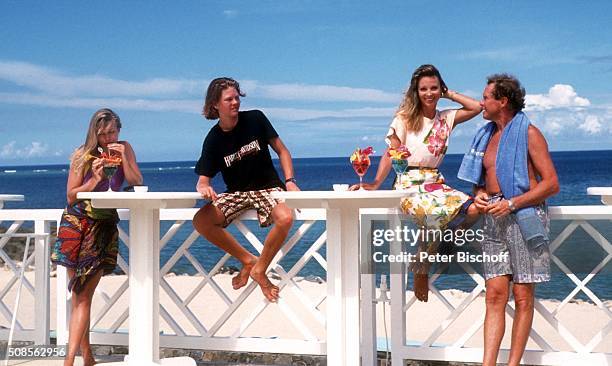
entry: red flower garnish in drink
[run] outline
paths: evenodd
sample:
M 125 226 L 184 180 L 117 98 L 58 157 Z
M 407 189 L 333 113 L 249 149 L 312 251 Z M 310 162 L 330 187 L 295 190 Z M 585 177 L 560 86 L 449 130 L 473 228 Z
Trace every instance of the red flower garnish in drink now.
M 368 160 L 369 162 L 369 155 L 373 154 L 374 152 L 373 148 L 370 146 L 366 147 L 368 148 L 362 149 L 358 148 L 354 151 L 350 157 L 350 161 L 353 162 L 357 160 Z
M 120 156 L 118 156 L 110 154 L 110 155 L 106 152 L 102 152 L 101 154 L 101 158 L 102 158 L 104 163 L 106 164 L 113 165 L 117 165 L 121 164 L 122 160 Z
M 364 149 L 357 148 L 352 154 L 350 158 L 351 163 L 353 168 L 357 174 L 361 177 L 363 177 L 368 169 L 370 165 L 370 160 L 369 155 L 374 153 L 373 147 L 369 146 Z

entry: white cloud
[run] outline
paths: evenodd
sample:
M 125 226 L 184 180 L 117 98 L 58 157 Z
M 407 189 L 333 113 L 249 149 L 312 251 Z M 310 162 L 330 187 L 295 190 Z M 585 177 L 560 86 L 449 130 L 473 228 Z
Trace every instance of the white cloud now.
M 154 78 L 142 81 L 122 80 L 100 75 L 70 75 L 48 67 L 23 62 L 7 61 L 0 61 L 0 79 L 28 89 L 30 93 L 36 92 L 47 96 L 62 97 L 73 97 L 79 99 L 94 97 L 100 98 L 117 97 L 140 98 L 151 98 L 153 103 L 155 99 L 191 97 L 198 95 L 201 104 L 201 96 L 209 81 L 205 79 L 188 79 Z M 397 94 L 375 89 L 327 85 L 312 85 L 295 83 L 277 84 L 267 84 L 252 80 L 241 81 L 243 89 L 250 95 L 264 99 L 334 102 L 353 102 L 398 103 L 401 96 Z
M 341 86 L 325 85 L 287 84 L 265 85 L 261 85 L 255 82 L 246 86 L 252 89 L 256 96 L 277 100 L 329 101 L 332 102 L 342 101 L 357 102 L 370 102 L 399 103 L 401 96 L 396 93 L 390 93 L 375 89 L 345 87 Z
M 93 98 L 66 97 L 43 95 L 39 95 L 27 93 L 0 93 L 0 102 L 12 104 L 31 105 L 61 108 L 65 107 L 74 108 L 91 108 L 96 109 L 102 106 L 111 106 L 118 109 L 153 111 L 166 111 L 192 113 L 200 113 L 202 108 L 202 100 L 178 99 L 140 99 L 118 98 L 109 97 Z
M 290 108 L 261 108 L 265 113 L 273 118 L 288 121 L 297 121 L 324 118 L 345 118 L 370 117 L 391 117 L 395 111 L 395 108 L 361 108 L 353 109 L 331 110 L 308 109 Z
M 384 137 L 381 133 L 380 135 L 370 135 L 362 136 L 361 139 L 362 142 L 377 143 L 383 141 L 384 141 Z
M 576 64 L 581 61 L 563 54 L 557 54 L 552 57 L 543 57 L 542 55 L 551 53 L 550 47 L 545 47 L 534 45 L 528 46 L 513 46 L 504 48 L 490 49 L 482 49 L 464 52 L 456 56 L 461 60 L 488 60 L 498 62 L 511 62 L 516 61 L 524 63 L 528 61 L 530 65 L 547 65 L 570 64 Z
M 517 47 L 512 47 L 496 49 L 484 50 L 478 50 L 474 51 L 466 52 L 458 56 L 461 59 L 486 59 L 498 61 L 505 61 L 520 60 L 524 58 L 533 54 L 533 50 L 531 48 L 524 46 Z
M 585 120 L 579 127 L 581 129 L 585 131 L 590 134 L 596 134 L 600 132 L 602 126 L 600 122 L 598 117 L 594 115 L 588 115 Z
M 544 116 L 539 127 L 545 132 L 551 135 L 558 135 L 564 128 L 564 124 L 570 119 L 557 116 Z
M 571 85 L 561 84 L 557 84 L 550 88 L 547 94 L 529 94 L 525 96 L 526 110 L 544 110 L 562 107 L 585 107 L 590 106 L 590 102 L 587 98 L 579 97 Z
M 0 61 L 0 80 L 11 82 L 17 85 L 52 95 L 66 96 L 162 96 L 201 93 L 206 80 L 171 79 L 165 78 L 156 78 L 143 81 L 129 81 L 111 78 L 99 75 L 88 75 L 78 76 L 68 75 L 50 68 L 23 62 Z
M 223 11 L 223 15 L 228 19 L 230 19 L 234 18 L 238 15 L 238 11 L 229 9 Z
M 200 114 L 202 109 L 202 101 L 193 99 L 185 100 L 134 99 L 118 98 L 84 98 L 60 97 L 22 93 L 0 93 L 0 102 L 14 104 L 43 106 L 50 107 L 91 108 L 95 109 L 101 106 L 111 106 L 118 109 L 169 112 L 176 112 L 196 114 Z M 246 109 L 263 109 L 270 118 L 288 121 L 301 121 L 328 117 L 341 118 L 370 117 L 389 117 L 395 112 L 395 108 L 374 108 L 338 109 L 340 110 L 289 108 L 270 108 L 254 106 L 250 106 Z
M 17 145 L 16 141 L 11 141 L 0 148 L 0 158 L 11 159 L 31 158 L 36 157 L 42 157 L 48 155 L 49 150 L 48 145 L 37 141 L 33 141 L 28 145 L 26 145 L 20 148 L 15 145 Z M 53 155 L 58 156 L 58 152 L 54 152 Z
M 0 80 L 22 87 L 22 91 L 0 92 L 0 103 L 51 107 L 56 108 L 81 108 L 96 109 L 103 105 L 119 109 L 197 114 L 201 113 L 203 92 L 209 80 L 201 79 L 185 79 L 155 78 L 142 81 L 124 80 L 97 75 L 71 75 L 43 66 L 27 63 L 0 60 Z M 250 97 L 243 105 L 244 109 L 262 108 L 270 118 L 276 121 L 303 121 L 331 119 L 350 122 L 356 119 L 390 120 L 401 98 L 401 93 L 392 93 L 378 89 L 296 83 L 269 84 L 255 80 L 242 80 L 241 85 Z M 557 84 L 550 88 L 546 94 L 531 94 L 526 96 L 527 112 L 538 127 L 550 135 L 607 133 L 612 135 L 612 106 L 592 106 L 588 99 L 578 95 L 571 85 Z M 34 156 L 47 146 L 41 144 L 19 148 L 14 143 L 3 146 L 1 156 Z M 292 101 L 317 102 L 327 103 L 325 107 L 295 108 L 288 104 Z M 349 108 L 345 105 L 339 106 L 339 102 L 355 103 L 358 108 Z M 470 131 L 459 131 L 458 136 L 464 134 L 469 135 Z M 271 100 L 273 103 L 262 103 L 262 100 Z M 368 136 L 372 136 L 369 132 L 361 131 Z M 261 104 L 273 106 L 261 108 Z M 371 102 L 375 107 L 367 106 Z M 447 105 L 442 103 L 440 109 Z
M 587 109 L 564 108 L 528 112 L 529 117 L 534 123 L 538 127 L 547 135 L 563 137 L 574 139 L 580 136 L 598 134 L 603 135 L 607 134 L 612 135 L 612 129 L 607 130 L 603 127 L 612 125 L 612 107 L 591 107 Z
M 592 141 L 594 135 L 601 139 L 600 143 L 605 145 L 605 141 L 612 138 L 612 105 L 608 106 L 570 107 L 560 107 L 548 109 L 526 111 L 527 115 L 534 125 L 542 131 L 549 141 L 550 146 L 558 146 L 554 149 L 563 149 L 564 144 L 567 142 L 575 143 L 584 140 Z M 477 129 L 490 121 L 485 121 L 481 116 L 476 117 L 474 121 L 470 121 L 459 126 L 453 131 L 452 138 L 473 137 Z

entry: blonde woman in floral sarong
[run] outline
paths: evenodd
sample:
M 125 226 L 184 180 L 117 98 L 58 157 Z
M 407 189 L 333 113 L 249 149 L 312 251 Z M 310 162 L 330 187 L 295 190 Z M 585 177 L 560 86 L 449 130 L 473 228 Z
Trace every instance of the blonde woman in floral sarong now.
M 405 190 L 407 196 L 401 200 L 401 208 L 404 213 L 410 215 L 419 228 L 438 230 L 469 226 L 477 220 L 479 214 L 470 196 L 446 185 L 444 178 L 438 169 L 445 155 L 453 128 L 459 124 L 473 118 L 481 112 L 481 107 L 477 100 L 448 89 L 439 72 L 433 65 L 422 65 L 414 71 L 409 87 L 390 126 L 386 139 L 389 148 L 397 148 L 404 144 L 410 153 L 408 160 L 409 168 L 400 180 L 396 180 L 393 188 Z M 414 273 L 414 292 L 418 300 L 427 301 L 428 295 L 428 279 L 429 263 L 415 263 L 410 267 Z M 365 189 L 377 190 L 391 170 L 391 160 L 386 152 L 382 157 L 374 182 L 364 185 Z M 462 105 L 462 109 L 437 110 L 437 104 L 440 98 L 445 98 Z M 420 243 L 419 250 L 426 250 L 431 253 L 437 252 L 439 242 Z
M 83 365 L 88 366 L 95 364 L 89 341 L 90 316 L 92 297 L 102 275 L 112 273 L 117 263 L 118 241 L 118 233 L 117 224 L 119 219 L 115 209 L 93 209 L 89 200 L 76 200 L 77 192 L 106 191 L 109 185 L 117 192 L 125 180 L 131 185 L 142 185 L 142 176 L 138 167 L 133 149 L 127 141 L 118 141 L 121 124 L 119 117 L 110 109 L 100 109 L 92 116 L 85 143 L 72 154 L 67 186 L 67 206 L 63 213 L 58 231 L 58 237 L 51 255 L 52 262 L 66 267 L 70 278 L 69 289 L 72 293 L 72 309 L 69 327 L 68 351 L 63 365 L 72 366 L 79 348 L 83 359 Z M 117 161 L 121 160 L 117 171 L 109 181 L 103 174 L 103 159 L 100 148 L 106 157 L 111 156 Z

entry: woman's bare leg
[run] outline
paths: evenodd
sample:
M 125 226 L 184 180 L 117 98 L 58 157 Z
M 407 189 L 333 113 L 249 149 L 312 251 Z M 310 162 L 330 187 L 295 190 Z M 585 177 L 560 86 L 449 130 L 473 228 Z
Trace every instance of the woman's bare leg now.
M 75 357 L 80 348 L 87 366 L 91 365 L 89 361 L 93 360 L 92 354 L 89 342 L 89 336 L 84 335 L 89 332 L 91 305 L 93 295 L 102 275 L 102 271 L 97 271 L 85 284 L 78 294 L 73 291 L 72 298 L 72 312 L 69 325 L 69 330 L 68 351 L 64 362 L 64 366 L 73 366 Z M 76 273 L 72 270 L 67 270 L 71 279 Z
M 415 264 L 413 268 L 414 281 L 413 286 L 414 294 L 419 301 L 427 302 L 428 298 L 429 286 L 428 287 L 430 263 L 426 261 Z M 476 208 L 473 202 L 467 209 L 465 221 L 458 227 L 461 229 L 468 229 L 477 222 L 480 217 L 480 213 Z M 426 246 L 431 250 L 433 244 Z M 430 252 L 430 254 L 434 254 L 438 250 Z M 427 249 L 420 248 L 419 252 Z
M 417 252 L 417 262 L 412 263 L 413 280 L 413 289 L 415 297 L 420 301 L 424 302 L 428 302 L 428 296 L 429 288 L 428 283 L 429 279 L 428 275 L 430 267 L 430 264 L 427 260 L 423 261 L 420 260 L 420 252 L 429 252 L 433 243 L 427 244 L 423 243 L 419 243 L 419 249 Z

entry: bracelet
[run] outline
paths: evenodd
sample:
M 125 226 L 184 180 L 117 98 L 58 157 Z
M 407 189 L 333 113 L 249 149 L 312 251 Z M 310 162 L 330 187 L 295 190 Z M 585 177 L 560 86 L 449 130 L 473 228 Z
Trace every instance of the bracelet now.
M 293 177 L 289 178 L 288 177 L 285 181 L 285 183 L 287 183 L 291 182 L 295 184 L 297 184 L 297 180 Z

